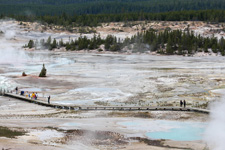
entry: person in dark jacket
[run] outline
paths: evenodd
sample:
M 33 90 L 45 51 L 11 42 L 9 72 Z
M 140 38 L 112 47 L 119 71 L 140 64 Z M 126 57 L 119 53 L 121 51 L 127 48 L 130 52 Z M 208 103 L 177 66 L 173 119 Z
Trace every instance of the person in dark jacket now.
M 50 104 L 50 95 L 48 98 L 48 104 Z
M 181 99 L 180 101 L 180 107 L 184 106 L 183 105 L 183 103 Z
M 15 90 L 16 90 L 16 94 L 18 94 L 18 87 L 16 87 Z
M 183 105 L 184 103 L 184 109 L 186 106 L 186 101 L 184 99 Z

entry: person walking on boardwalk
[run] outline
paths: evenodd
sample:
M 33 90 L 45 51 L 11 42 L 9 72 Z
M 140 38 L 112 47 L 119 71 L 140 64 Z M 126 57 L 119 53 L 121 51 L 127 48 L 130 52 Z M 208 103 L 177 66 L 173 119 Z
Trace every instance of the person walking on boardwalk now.
M 184 99 L 183 105 L 184 103 L 184 109 L 186 106 L 186 101 Z
M 31 96 L 31 100 L 33 98 L 35 101 L 35 93 L 33 92 Z
M 28 90 L 25 95 L 27 98 L 28 96 Z
M 183 105 L 183 103 L 181 99 L 180 101 L 180 107 L 184 106 Z
M 35 95 L 35 100 L 37 100 L 38 96 L 37 91 Z
M 50 95 L 48 98 L 48 104 L 50 104 Z
M 18 94 L 18 87 L 16 87 L 15 90 L 16 90 L 16 94 Z

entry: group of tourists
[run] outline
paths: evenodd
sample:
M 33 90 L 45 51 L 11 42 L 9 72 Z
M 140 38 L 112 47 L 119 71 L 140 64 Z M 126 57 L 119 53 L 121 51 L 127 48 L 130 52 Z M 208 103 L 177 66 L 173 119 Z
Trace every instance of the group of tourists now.
M 37 100 L 38 96 L 38 94 L 33 92 L 32 94 L 28 93 L 28 90 L 25 94 L 24 91 L 23 92 L 22 90 L 20 95 L 25 95 L 25 97 L 28 97 L 32 99 Z
M 23 96 L 24 94 L 26 98 L 27 97 L 28 99 L 28 97 L 32 99 L 37 100 L 38 97 L 38 93 L 36 92 L 37 93 L 33 92 L 32 93 L 31 95 L 28 91 L 25 93 L 23 92 L 25 91 L 21 91 L 20 94 L 21 95 Z M 50 96 L 48 96 L 48 104 L 50 104 Z M 16 94 L 18 94 L 18 87 L 16 87 L 15 90 L 16 90 Z
M 183 107 L 183 105 L 185 109 L 186 106 L 186 101 L 184 100 L 185 101 L 180 100 L 180 107 Z
M 31 95 L 31 99 L 33 99 L 37 100 L 37 95 L 38 97 L 37 92 L 35 95 L 34 91 Z

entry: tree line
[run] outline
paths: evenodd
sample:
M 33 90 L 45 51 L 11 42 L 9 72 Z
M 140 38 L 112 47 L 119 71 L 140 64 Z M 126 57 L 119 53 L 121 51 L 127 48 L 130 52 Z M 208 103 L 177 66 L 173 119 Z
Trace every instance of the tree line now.
M 111 35 L 109 35 L 104 39 L 99 36 L 95 34 L 90 40 L 86 36 L 82 36 L 77 39 L 68 39 L 70 40 L 64 43 L 62 39 L 59 41 L 55 41 L 57 40 L 50 37 L 45 41 L 44 39 L 37 41 L 30 40 L 28 44 L 24 46 L 26 47 L 33 48 L 42 45 L 42 48 L 51 50 L 64 47 L 69 51 L 80 50 L 86 49 L 87 50 L 92 50 L 96 49 L 99 51 L 103 50 L 101 46 L 102 45 L 106 51 L 120 52 L 125 51 L 125 49 L 131 50 L 134 52 L 139 52 L 150 51 L 162 54 L 171 55 L 184 55 L 189 54 L 187 55 L 192 55 L 197 52 L 204 52 L 209 53 L 207 52 L 219 53 L 224 56 L 225 54 L 225 38 L 218 39 L 215 37 L 203 37 L 199 35 L 197 36 L 187 28 L 185 31 L 177 30 L 170 31 L 169 29 L 165 29 L 165 30 L 161 32 L 157 32 L 156 30 L 152 29 L 139 33 L 135 35 L 130 38 L 126 38 L 123 40 Z
M 190 11 L 178 11 L 159 13 L 145 13 L 141 12 L 133 13 L 108 14 L 95 14 L 97 15 L 92 14 L 88 15 L 89 14 L 83 15 L 74 15 L 72 16 L 65 13 L 62 13 L 62 15 L 50 16 L 51 15 L 37 16 L 13 15 L 8 16 L 14 18 L 19 21 L 28 21 L 30 22 L 39 21 L 43 23 L 58 25 L 66 27 L 88 26 L 97 26 L 101 24 L 101 23 L 116 22 L 140 21 L 205 21 L 212 22 L 216 23 L 225 21 L 225 10 L 200 10 L 196 11 L 192 10 Z M 0 14 L 0 18 L 4 18 L 5 16 Z
M 73 15 L 78 14 L 76 15 L 91 14 L 112 14 L 137 12 L 154 13 L 174 11 L 191 10 L 198 10 L 219 9 L 224 10 L 225 6 L 225 0 L 6 0 L 0 0 L 0 14 L 8 15 L 11 14 L 27 15 L 31 14 L 36 16 L 51 15 L 60 15 L 64 12 L 69 15 Z

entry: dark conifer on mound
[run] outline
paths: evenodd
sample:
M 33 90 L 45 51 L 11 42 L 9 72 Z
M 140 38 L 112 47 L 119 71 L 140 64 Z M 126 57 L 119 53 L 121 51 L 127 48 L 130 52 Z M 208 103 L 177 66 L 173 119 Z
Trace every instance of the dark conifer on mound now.
M 39 75 L 39 77 L 46 77 L 46 75 L 47 71 L 44 64 L 43 65 L 42 69 Z
M 28 75 L 24 72 L 23 71 L 22 76 L 26 76 Z

